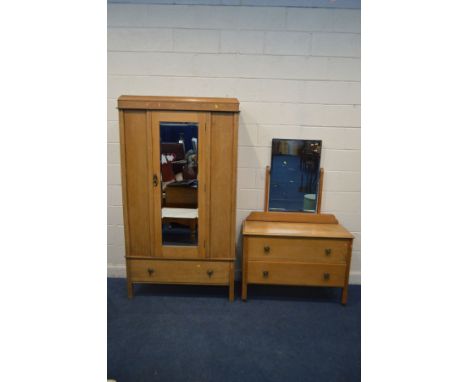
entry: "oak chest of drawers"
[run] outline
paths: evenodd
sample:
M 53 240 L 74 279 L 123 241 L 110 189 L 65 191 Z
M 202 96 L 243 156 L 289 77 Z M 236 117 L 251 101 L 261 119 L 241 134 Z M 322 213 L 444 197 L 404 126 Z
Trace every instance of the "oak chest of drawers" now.
M 337 287 L 343 288 L 341 302 L 346 305 L 353 237 L 345 228 L 341 226 L 333 215 L 317 215 L 294 213 L 280 213 L 252 212 L 243 224 L 243 274 L 242 299 L 246 301 L 248 284 L 265 284 Z

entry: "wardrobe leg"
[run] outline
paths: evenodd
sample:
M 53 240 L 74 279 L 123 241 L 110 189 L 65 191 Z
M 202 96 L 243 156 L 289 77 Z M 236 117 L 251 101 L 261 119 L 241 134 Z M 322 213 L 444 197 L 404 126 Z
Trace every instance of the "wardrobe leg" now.
M 229 301 L 232 302 L 234 301 L 234 262 L 231 262 L 230 266 L 229 279 Z
M 133 298 L 133 285 L 131 281 L 127 279 L 127 288 L 128 298 L 131 299 Z

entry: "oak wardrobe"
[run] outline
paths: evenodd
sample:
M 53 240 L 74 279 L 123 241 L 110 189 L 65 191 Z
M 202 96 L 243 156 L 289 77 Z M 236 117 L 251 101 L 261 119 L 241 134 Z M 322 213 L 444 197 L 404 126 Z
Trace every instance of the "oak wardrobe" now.
M 239 102 L 233 98 L 204 98 L 137 96 L 121 96 L 118 100 L 120 127 L 121 166 L 128 296 L 133 297 L 133 283 L 148 283 L 224 285 L 229 286 L 229 300 L 234 300 L 235 227 L 236 221 L 237 137 Z

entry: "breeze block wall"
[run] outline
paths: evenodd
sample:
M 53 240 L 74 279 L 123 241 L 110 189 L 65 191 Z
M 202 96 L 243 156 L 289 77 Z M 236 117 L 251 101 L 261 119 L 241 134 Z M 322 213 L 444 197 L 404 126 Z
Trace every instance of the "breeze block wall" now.
M 323 139 L 322 166 L 325 170 L 322 211 L 335 214 L 340 222 L 355 235 L 351 275 L 351 283 L 360 283 L 360 14 L 360 9 L 312 8 L 301 6 L 311 2 L 250 1 L 248 5 L 235 5 L 241 1 L 228 1 L 229 5 L 192 5 L 141 3 L 126 3 L 117 1 L 108 6 L 108 276 L 124 276 L 124 240 L 120 169 L 117 99 L 121 94 L 216 97 L 237 97 L 241 106 L 239 133 L 237 209 L 237 247 L 239 268 L 241 253 L 240 227 L 242 222 L 251 211 L 263 209 L 265 168 L 270 162 L 271 138 Z M 254 6 L 274 3 L 281 6 Z

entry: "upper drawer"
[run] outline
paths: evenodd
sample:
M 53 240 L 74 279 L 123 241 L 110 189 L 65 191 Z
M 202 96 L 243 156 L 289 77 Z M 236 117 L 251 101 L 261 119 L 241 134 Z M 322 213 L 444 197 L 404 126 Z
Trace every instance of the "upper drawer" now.
M 338 263 L 346 263 L 346 258 L 349 242 L 348 240 L 330 239 L 298 238 L 266 237 L 243 237 L 247 242 L 248 260 L 258 260 L 281 259 L 290 261 L 309 262 Z

